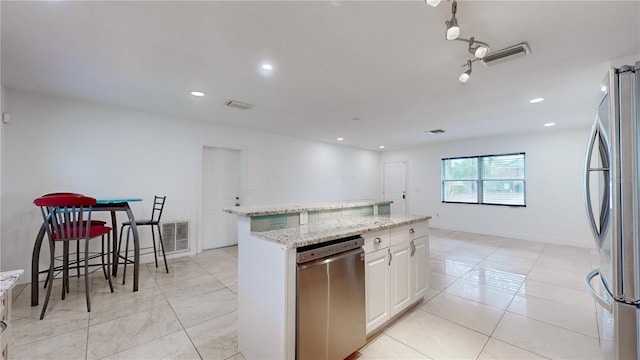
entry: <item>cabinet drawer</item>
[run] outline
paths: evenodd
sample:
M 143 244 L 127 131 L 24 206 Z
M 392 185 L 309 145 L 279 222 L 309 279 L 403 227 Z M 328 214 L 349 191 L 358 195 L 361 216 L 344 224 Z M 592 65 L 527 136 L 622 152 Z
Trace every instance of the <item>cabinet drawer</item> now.
M 382 230 L 384 231 L 379 231 L 367 233 L 363 234 L 364 239 L 365 239 L 363 248 L 364 248 L 365 253 L 369 253 L 381 249 L 386 248 L 390 246 L 390 239 L 388 230 Z
M 413 224 L 405 225 L 398 227 L 390 229 L 390 236 L 391 246 L 395 245 L 415 239 L 426 236 L 428 233 L 427 222 L 419 222 Z
M 415 239 L 423 237 L 427 235 L 428 235 L 428 231 L 427 222 L 425 221 L 424 221 L 412 224 L 409 226 L 410 230 L 410 235 L 411 239 Z M 411 229 L 413 229 L 413 232 L 411 232 Z
M 390 245 L 392 246 L 400 244 L 405 242 L 409 242 L 411 239 L 410 229 L 414 228 L 412 223 L 411 225 L 406 225 L 393 228 L 390 229 Z

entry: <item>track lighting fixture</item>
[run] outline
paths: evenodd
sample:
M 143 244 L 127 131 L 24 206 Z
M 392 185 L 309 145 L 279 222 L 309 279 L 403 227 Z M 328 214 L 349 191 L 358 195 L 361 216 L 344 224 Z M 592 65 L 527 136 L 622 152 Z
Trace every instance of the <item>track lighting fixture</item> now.
M 468 69 L 462 73 L 459 77 L 459 81 L 462 83 L 466 83 L 469 80 L 471 72 L 472 72 L 472 60 L 468 60 L 465 66 L 464 64 L 463 67 L 466 66 Z
M 459 37 L 460 35 L 460 28 L 456 17 L 457 9 L 457 0 L 446 0 L 448 1 L 452 1 L 452 6 L 451 10 L 452 14 L 450 20 L 446 21 L 446 40 L 455 40 L 462 41 L 468 44 L 468 52 L 474 55 L 474 60 L 469 59 L 465 65 L 468 69 L 459 76 L 459 82 L 466 83 L 470 77 L 472 70 L 472 63 L 485 57 L 489 51 L 489 46 L 487 43 L 476 40 L 473 36 L 468 39 Z M 441 0 L 424 0 L 428 5 L 435 7 L 440 4 Z
M 458 25 L 458 22 L 456 18 L 457 6 L 457 4 L 456 0 L 453 0 L 452 7 L 452 16 L 450 20 L 445 22 L 447 26 L 446 35 L 447 40 L 453 40 L 457 39 L 460 33 L 460 29 Z

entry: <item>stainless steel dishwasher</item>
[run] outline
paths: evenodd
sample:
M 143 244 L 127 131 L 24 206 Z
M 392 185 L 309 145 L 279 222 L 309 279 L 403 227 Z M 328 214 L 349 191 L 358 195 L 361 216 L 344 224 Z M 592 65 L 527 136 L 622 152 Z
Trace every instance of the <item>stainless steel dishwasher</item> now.
M 354 236 L 317 245 L 313 245 L 297 248 L 297 292 L 296 325 L 296 356 L 297 360 L 318 359 L 327 359 L 336 360 L 343 359 L 365 345 L 366 341 L 364 251 L 362 247 L 365 240 L 360 236 Z

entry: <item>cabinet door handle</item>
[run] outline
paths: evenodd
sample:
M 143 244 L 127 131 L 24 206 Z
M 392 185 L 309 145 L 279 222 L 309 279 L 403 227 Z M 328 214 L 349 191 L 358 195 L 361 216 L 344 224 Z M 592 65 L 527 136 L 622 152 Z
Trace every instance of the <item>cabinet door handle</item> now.
M 373 242 L 375 243 L 373 244 L 380 244 L 382 240 L 380 239 L 382 238 L 378 237 L 376 238 L 375 238 Z
M 392 254 L 390 250 L 391 249 L 388 249 L 389 259 L 388 266 L 392 265 L 391 264 L 392 258 Z
M 411 256 L 412 258 L 415 254 L 415 249 L 416 251 L 415 245 L 413 239 L 410 243 L 411 247 Z
M 410 234 L 414 234 L 415 232 L 414 228 L 410 228 L 409 231 Z

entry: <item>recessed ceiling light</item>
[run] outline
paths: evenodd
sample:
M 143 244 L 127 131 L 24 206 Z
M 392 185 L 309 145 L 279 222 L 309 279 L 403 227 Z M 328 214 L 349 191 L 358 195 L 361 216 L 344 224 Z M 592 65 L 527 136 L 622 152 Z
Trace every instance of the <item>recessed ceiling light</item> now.
M 341 137 L 339 137 L 335 140 L 339 141 L 343 141 L 345 139 Z
M 264 70 L 268 70 L 269 71 L 273 69 L 273 66 L 270 64 L 264 64 L 260 67 Z
M 384 149 L 386 147 L 384 145 L 380 145 L 379 147 L 380 149 Z
M 551 127 L 556 125 L 556 123 L 552 122 L 548 122 L 550 123 L 545 123 L 544 126 L 547 127 Z
M 190 94 L 197 97 L 201 97 L 205 95 L 203 92 L 197 91 L 191 91 Z
M 529 102 L 533 104 L 534 103 L 539 103 L 545 100 L 543 99 L 545 98 L 540 97 L 539 98 L 535 98 L 530 100 Z

